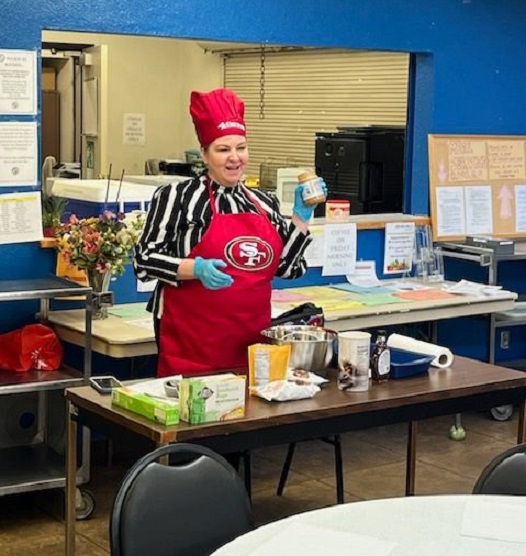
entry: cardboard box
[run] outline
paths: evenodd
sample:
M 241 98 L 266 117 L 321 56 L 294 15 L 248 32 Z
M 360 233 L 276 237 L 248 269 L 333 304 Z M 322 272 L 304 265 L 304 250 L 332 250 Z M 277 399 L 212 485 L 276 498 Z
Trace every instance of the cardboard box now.
M 231 373 L 182 379 L 180 383 L 181 419 L 192 424 L 197 424 L 241 418 L 245 415 L 246 376 L 235 375 Z
M 165 425 L 173 425 L 179 423 L 180 417 L 180 406 L 178 402 L 154 398 L 143 393 L 134 391 L 124 387 L 122 388 L 116 388 L 112 390 L 112 404 L 132 412 L 143 416 L 152 421 Z
M 42 70 L 42 90 L 47 91 L 56 91 L 56 70 L 51 67 L 43 67 Z

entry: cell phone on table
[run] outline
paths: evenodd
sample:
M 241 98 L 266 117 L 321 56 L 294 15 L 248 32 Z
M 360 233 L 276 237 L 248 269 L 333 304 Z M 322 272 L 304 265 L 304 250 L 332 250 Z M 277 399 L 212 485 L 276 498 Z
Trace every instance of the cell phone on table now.
M 99 376 L 95 377 L 90 377 L 89 380 L 91 386 L 100 393 L 104 395 L 111 394 L 113 388 L 123 387 L 123 384 L 119 380 L 112 376 Z

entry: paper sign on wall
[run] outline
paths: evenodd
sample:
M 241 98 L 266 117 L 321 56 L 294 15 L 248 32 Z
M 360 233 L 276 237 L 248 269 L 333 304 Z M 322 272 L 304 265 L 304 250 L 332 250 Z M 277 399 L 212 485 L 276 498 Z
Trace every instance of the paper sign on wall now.
M 324 262 L 325 235 L 323 226 L 310 226 L 309 230 L 312 238 L 311 242 L 306 249 L 304 254 L 308 267 L 318 267 L 323 266 Z
M 325 252 L 322 276 L 331 276 L 353 274 L 356 262 L 356 247 L 357 233 L 356 224 L 350 223 L 348 224 L 337 224 L 325 225 Z
M 42 240 L 42 220 L 41 197 L 40 192 L 19 192 L 21 193 L 0 194 L 0 244 L 8 244 L 21 243 Z
M 391 274 L 409 272 L 412 267 L 412 262 L 413 248 L 415 233 L 415 226 L 414 222 L 402 222 L 398 223 L 386 223 L 385 230 L 383 274 Z
M 123 144 L 128 145 L 145 145 L 145 114 L 137 114 L 125 113 L 123 116 Z
M 36 51 L 12 50 L 6 50 L 2 49 L 0 52 L 0 114 L 26 114 L 35 115 L 37 110 L 36 101 Z
M 0 186 L 26 185 L 30 186 L 37 185 L 37 126 L 35 122 L 0 122 Z

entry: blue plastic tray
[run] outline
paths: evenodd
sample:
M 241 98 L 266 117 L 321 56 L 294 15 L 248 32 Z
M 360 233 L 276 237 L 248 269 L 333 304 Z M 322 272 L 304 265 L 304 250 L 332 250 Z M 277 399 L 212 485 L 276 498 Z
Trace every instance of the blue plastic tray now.
M 390 377 L 395 379 L 406 378 L 426 373 L 428 371 L 430 364 L 433 360 L 434 356 L 427 355 L 403 350 L 395 348 L 390 348 L 391 364 L 391 368 Z

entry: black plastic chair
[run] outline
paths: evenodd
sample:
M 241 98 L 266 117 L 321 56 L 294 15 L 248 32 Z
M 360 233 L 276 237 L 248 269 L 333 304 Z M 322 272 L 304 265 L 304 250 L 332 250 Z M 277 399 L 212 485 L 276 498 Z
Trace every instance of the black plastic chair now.
M 526 495 L 526 442 L 513 447 L 507 450 L 493 459 L 484 469 L 478 479 L 473 489 L 473 494 L 489 494 L 512 495 L 518 495 L 522 496 Z
M 335 470 L 336 492 L 337 504 L 344 504 L 344 488 L 343 467 L 341 447 L 341 439 L 339 433 L 331 437 L 322 437 L 317 439 L 332 445 L 334 446 L 335 454 Z M 295 449 L 296 443 L 290 443 L 288 449 L 285 461 L 281 473 L 277 489 L 277 495 L 281 496 L 283 493 L 290 469 Z
M 253 528 L 252 514 L 249 500 L 242 481 L 232 467 L 223 457 L 202 446 L 182 443 L 176 443 L 158 448 L 138 461 L 129 471 L 120 486 L 113 505 L 110 527 L 111 556 L 204 556 L 210 554 L 223 545 Z M 178 462 L 165 465 L 157 462 L 159 458 L 169 458 Z

